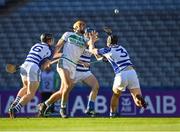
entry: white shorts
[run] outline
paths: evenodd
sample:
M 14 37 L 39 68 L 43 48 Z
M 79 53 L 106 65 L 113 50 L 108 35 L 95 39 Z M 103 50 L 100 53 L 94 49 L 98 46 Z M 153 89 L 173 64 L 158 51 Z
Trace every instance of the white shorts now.
M 91 71 L 82 72 L 78 71 L 76 71 L 75 76 L 74 83 L 80 82 L 84 80 L 90 76 L 94 74 L 91 73 Z
M 138 78 L 135 70 L 130 70 L 126 71 L 123 71 L 117 74 L 116 75 L 114 79 L 114 81 L 113 88 L 117 89 L 116 88 L 122 91 L 125 91 L 126 87 L 129 89 L 138 88 L 140 88 L 140 86 Z
M 58 63 L 57 66 L 57 71 L 60 75 L 60 69 L 58 68 L 62 68 L 68 70 L 70 74 L 70 78 L 73 79 L 75 78 L 76 66 L 76 65 L 69 61 L 65 59 L 61 58 Z
M 41 70 L 40 70 L 38 65 L 30 62 L 26 62 L 22 64 L 20 68 L 20 73 L 22 80 L 33 81 L 40 81 L 41 77 Z

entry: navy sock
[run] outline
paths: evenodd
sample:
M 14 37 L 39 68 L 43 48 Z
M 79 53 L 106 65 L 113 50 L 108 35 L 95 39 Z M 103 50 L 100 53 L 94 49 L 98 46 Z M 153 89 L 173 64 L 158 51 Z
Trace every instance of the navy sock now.
M 94 110 L 94 101 L 89 100 L 88 102 L 87 109 L 90 110 Z
M 11 107 L 15 107 L 19 102 L 21 98 L 20 96 L 17 96 L 13 103 L 12 103 Z
M 14 107 L 15 112 L 20 112 L 20 111 L 23 106 L 19 103 Z

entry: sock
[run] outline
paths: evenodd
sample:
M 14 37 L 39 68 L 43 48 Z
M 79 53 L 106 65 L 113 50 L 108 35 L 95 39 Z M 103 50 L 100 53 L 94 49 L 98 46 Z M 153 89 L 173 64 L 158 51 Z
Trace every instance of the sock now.
M 89 100 L 87 105 L 87 109 L 90 110 L 94 110 L 94 101 Z
M 21 98 L 20 96 L 17 96 L 15 100 L 14 101 L 11 106 L 14 107 L 18 104 Z
M 61 100 L 61 108 L 66 108 L 67 103 L 66 102 L 62 102 Z
M 20 111 L 23 106 L 19 103 L 14 107 L 15 111 L 16 112 L 20 112 Z
M 110 117 L 114 117 L 117 116 L 117 112 L 110 112 Z
M 50 105 L 52 104 L 48 104 L 48 100 L 46 100 L 44 104 L 48 107 L 52 106 Z

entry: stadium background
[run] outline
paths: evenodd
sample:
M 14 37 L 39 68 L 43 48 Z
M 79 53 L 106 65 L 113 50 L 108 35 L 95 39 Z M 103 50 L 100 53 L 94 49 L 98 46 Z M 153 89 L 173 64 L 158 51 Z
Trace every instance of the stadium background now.
M 150 91 L 153 97 L 153 93 L 162 96 L 168 94 L 168 96 L 176 97 L 177 102 L 178 95 L 173 95 L 180 92 L 180 68 L 179 70 L 180 62 L 180 50 L 179 46 L 180 40 L 180 18 L 179 14 L 180 8 L 180 0 L 113 0 L 109 1 L 99 0 L 65 0 L 51 0 L 53 1 L 45 0 L 0 0 L 0 67 L 1 71 L 0 76 L 0 94 L 1 96 L 0 101 L 3 102 L 5 93 L 9 93 L 13 91 L 17 91 L 21 85 L 20 77 L 18 73 L 12 75 L 5 72 L 4 68 L 7 63 L 21 64 L 24 60 L 28 51 L 33 44 L 39 41 L 39 35 L 44 32 L 50 32 L 54 34 L 57 41 L 64 32 L 72 30 L 72 24 L 78 19 L 82 19 L 86 21 L 88 26 L 96 29 L 99 33 L 100 40 L 97 44 L 98 47 L 104 47 L 106 40 L 106 35 L 101 28 L 105 26 L 111 27 L 115 34 L 119 35 L 120 42 L 129 52 L 131 58 L 136 68 L 140 80 L 141 86 L 143 91 Z M 98 79 L 100 84 L 100 92 L 111 90 L 113 79 L 113 72 L 109 64 L 103 63 L 97 63 L 91 66 L 93 72 Z M 84 85 L 78 83 L 76 93 L 82 93 Z M 119 9 L 119 14 L 114 14 L 114 9 Z M 1 113 L 3 113 L 3 103 L 1 103 Z M 180 107 L 177 105 L 177 111 L 180 111 Z M 173 116 L 180 116 L 179 114 Z

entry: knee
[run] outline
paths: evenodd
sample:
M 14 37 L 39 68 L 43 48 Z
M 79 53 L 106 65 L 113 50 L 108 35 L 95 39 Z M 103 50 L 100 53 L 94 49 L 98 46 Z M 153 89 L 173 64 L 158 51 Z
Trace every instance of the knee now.
M 121 95 L 121 91 L 119 89 L 115 88 L 113 88 L 113 95 L 116 96 L 120 96 Z
M 66 84 L 63 89 L 66 90 L 70 89 L 71 85 L 70 84 Z
M 63 91 L 63 89 L 62 91 L 61 89 L 57 91 L 58 96 L 61 96 Z
M 115 98 L 119 98 L 120 97 L 120 93 L 114 93 L 113 91 L 113 97 Z
M 33 92 L 29 92 L 28 91 L 27 96 L 32 99 L 35 95 L 35 93 Z
M 99 90 L 99 83 L 95 83 L 92 88 L 92 90 L 98 92 Z
M 64 86 L 62 90 L 62 91 L 66 93 L 66 92 L 70 92 L 71 90 L 72 85 L 71 84 L 68 84 L 64 85 Z

